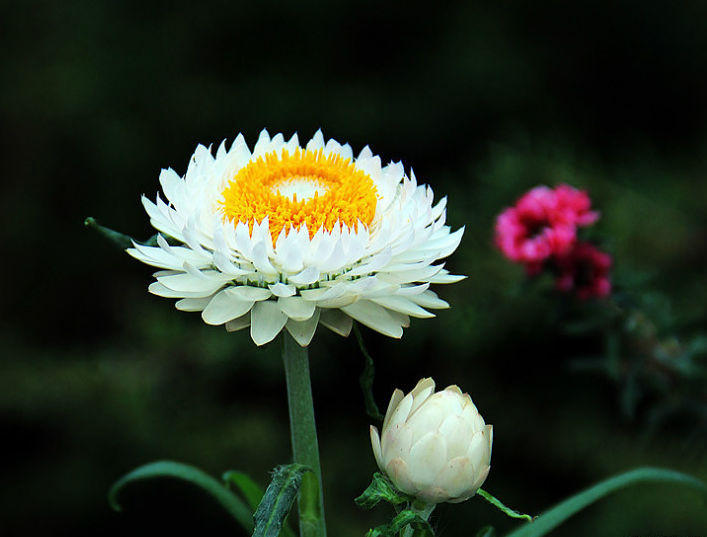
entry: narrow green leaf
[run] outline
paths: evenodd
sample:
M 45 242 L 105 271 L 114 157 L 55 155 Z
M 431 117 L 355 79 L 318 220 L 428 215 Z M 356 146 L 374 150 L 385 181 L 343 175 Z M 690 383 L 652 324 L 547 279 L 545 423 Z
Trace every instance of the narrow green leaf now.
M 142 466 L 130 472 L 117 481 L 111 488 L 108 495 L 109 504 L 115 511 L 121 511 L 122 508 L 118 500 L 118 495 L 126 485 L 141 481 L 160 478 L 176 478 L 190 483 L 209 493 L 221 506 L 225 508 L 242 527 L 248 531 L 253 531 L 252 511 L 245 503 L 217 480 L 195 467 L 172 461 L 157 461 Z
M 87 217 L 84 222 L 85 227 L 92 229 L 121 249 L 124 250 L 133 247 L 133 242 L 146 246 L 157 246 L 157 234 L 153 235 L 146 241 L 139 241 L 127 235 L 99 224 L 95 218 L 91 217 Z M 163 233 L 164 237 L 170 245 L 179 244 L 179 241 Z
M 611 493 L 631 485 L 642 483 L 671 483 L 689 486 L 695 488 L 707 498 L 707 485 L 701 481 L 687 474 L 660 468 L 639 468 L 607 479 L 567 499 L 545 513 L 537 517 L 533 523 L 524 526 L 510 533 L 505 537 L 539 537 L 546 534 L 575 514 L 598 500 Z
M 394 505 L 399 505 L 411 500 L 412 497 L 399 491 L 392 485 L 388 479 L 379 472 L 376 472 L 373 476 L 371 484 L 368 487 L 361 495 L 354 500 L 357 505 L 365 509 L 370 509 L 382 501 L 388 502 Z
M 227 487 L 231 485 L 235 486 L 241 493 L 250 506 L 253 512 L 255 511 L 263 498 L 264 492 L 262 488 L 251 478 L 245 473 L 238 471 L 228 471 L 223 474 L 222 479 L 226 483 Z
M 489 493 L 482 489 L 478 489 L 477 493 L 483 498 L 501 511 L 508 516 L 512 518 L 523 519 L 529 522 L 533 522 L 533 517 L 527 514 L 521 513 L 506 506 L 499 500 Z
M 129 236 L 106 227 L 101 225 L 93 217 L 89 217 L 84 220 L 84 225 L 89 228 L 94 230 L 120 248 L 124 250 L 133 246 L 133 239 Z
M 277 537 L 283 525 L 283 521 L 288 514 L 299 489 L 303 475 L 312 470 L 301 464 L 294 463 L 288 465 L 280 466 L 275 469 L 273 478 L 264 495 L 254 515 L 255 525 L 254 537 Z
M 497 535 L 494 527 L 492 526 L 486 526 L 477 532 L 476 537 L 496 537 Z
M 372 390 L 373 383 L 375 372 L 375 366 L 372 358 L 366 348 L 357 322 L 353 322 L 353 330 L 362 353 L 364 356 L 366 363 L 364 370 L 359 378 L 359 383 L 363 392 L 365 406 L 367 415 L 372 419 L 377 421 L 378 423 L 382 423 L 384 416 L 380 411 L 375 401 Z

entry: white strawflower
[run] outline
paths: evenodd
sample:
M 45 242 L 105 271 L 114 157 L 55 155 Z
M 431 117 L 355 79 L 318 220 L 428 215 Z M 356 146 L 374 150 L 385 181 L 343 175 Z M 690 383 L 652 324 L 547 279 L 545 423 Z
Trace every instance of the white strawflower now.
M 400 491 L 413 495 L 428 504 L 446 502 L 455 503 L 463 501 L 474 495 L 484 482 L 489 472 L 493 435 L 493 427 L 485 423 L 468 394 L 463 393 L 455 384 L 435 393 L 435 383 L 430 377 L 419 381 L 415 388 L 405 396 L 400 389 L 395 390 L 388 406 L 380 437 L 377 429 L 371 425 L 370 431 L 373 450 L 378 466 Z
M 400 338 L 411 317 L 433 317 L 427 309 L 448 308 L 448 304 L 428 289 L 431 283 L 452 283 L 461 279 L 434 262 L 451 254 L 458 246 L 464 229 L 451 233 L 445 222 L 446 197 L 433 206 L 433 190 L 417 183 L 412 172 L 408 178 L 399 162 L 381 166 L 381 160 L 367 147 L 354 159 L 351 147 L 332 140 L 325 141 L 320 131 L 302 148 L 296 134 L 287 142 L 280 133 L 272 138 L 263 130 L 251 153 L 240 133 L 228 150 L 224 141 L 213 156 L 211 150 L 199 144 L 183 178 L 170 168 L 159 175 L 164 197 L 152 202 L 143 196 L 143 204 L 154 228 L 181 244 L 172 245 L 160 234 L 156 248 L 137 244 L 127 252 L 141 261 L 164 270 L 154 273 L 156 280 L 148 289 L 156 295 L 177 299 L 178 310 L 200 312 L 205 323 L 225 326 L 230 331 L 250 327 L 251 338 L 259 346 L 272 340 L 285 327 L 301 346 L 308 346 L 319 323 L 344 336 L 350 333 L 353 318 L 385 335 Z

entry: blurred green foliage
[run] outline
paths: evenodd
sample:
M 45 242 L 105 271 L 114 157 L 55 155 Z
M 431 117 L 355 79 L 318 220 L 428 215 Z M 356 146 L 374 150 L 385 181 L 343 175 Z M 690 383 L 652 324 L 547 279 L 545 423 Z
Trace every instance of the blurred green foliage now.
M 128 470 L 155 459 L 174 459 L 197 466 L 216 476 L 229 469 L 246 470 L 263 486 L 272 467 L 289 459 L 286 400 L 278 345 L 256 350 L 247 336 L 203 325 L 198 316 L 176 312 L 171 302 L 146 293 L 151 272 L 82 226 L 87 216 L 141 239 L 153 235 L 138 196 L 157 192 L 159 168 L 172 167 L 183 174 L 196 143 L 216 144 L 242 131 L 251 145 L 262 127 L 307 139 L 317 129 L 359 150 L 367 144 L 386 161 L 399 159 L 439 196 L 449 195 L 448 223 L 466 227 L 464 241 L 446 267 L 469 278 L 438 292 L 453 305 L 432 320 L 415 321 L 399 342 L 365 331 L 363 335 L 377 367 L 374 391 L 383 409 L 395 386 L 409 391 L 423 375 L 467 389 L 496 433 L 492 472 L 484 488 L 521 511 L 535 513 L 606 475 L 641 465 L 672 467 L 707 479 L 707 457 L 684 443 L 688 421 L 646 440 L 638 424 L 623 420 L 614 388 L 601 379 L 570 373 L 567 358 L 602 349 L 597 337 L 573 338 L 562 332 L 543 287 L 522 287 L 521 269 L 506 262 L 490 246 L 494 216 L 529 187 L 563 181 L 588 189 L 602 214 L 600 238 L 615 257 L 617 272 L 648 274 L 647 284 L 667 296 L 678 321 L 704 330 L 706 313 L 707 187 L 707 5 L 695 0 L 671 7 L 632 0 L 527 3 L 516 0 L 431 4 L 358 2 L 158 2 L 69 0 L 53 3 L 28 0 L 0 4 L 0 114 L 4 175 L 0 205 L 0 239 L 4 248 L 0 372 L 0 424 L 6 453 L 0 473 L 0 534 L 115 535 L 177 531 L 238 536 L 238 528 L 205 497 L 177 483 L 162 482 L 126 493 L 123 515 L 112 514 L 105 498 L 110 485 Z M 358 378 L 365 364 L 355 342 L 322 332 L 315 337 L 311 355 L 330 533 L 339 537 L 358 535 L 386 521 L 353 505 L 375 469 Z M 705 509 L 689 492 L 646 487 L 597 505 L 558 530 L 555 535 L 695 535 L 707 529 Z M 434 520 L 447 535 L 470 535 L 489 523 L 502 532 L 514 525 L 478 499 L 456 506 L 441 506 Z

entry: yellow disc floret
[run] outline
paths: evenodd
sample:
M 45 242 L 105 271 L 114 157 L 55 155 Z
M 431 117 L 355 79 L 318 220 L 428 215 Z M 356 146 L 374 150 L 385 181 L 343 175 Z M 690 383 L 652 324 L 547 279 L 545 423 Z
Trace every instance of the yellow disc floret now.
M 220 203 L 225 220 L 247 223 L 252 233 L 253 225 L 268 217 L 269 227 L 274 244 L 282 230 L 298 229 L 305 223 L 311 239 L 321 227 L 330 232 L 338 225 L 358 230 L 359 222 L 367 226 L 372 222 L 376 209 L 377 191 L 373 181 L 366 173 L 356 168 L 352 161 L 332 153 L 325 155 L 322 149 L 313 151 L 297 148 L 292 155 L 286 150 L 273 152 L 250 162 L 237 173 L 224 189 Z

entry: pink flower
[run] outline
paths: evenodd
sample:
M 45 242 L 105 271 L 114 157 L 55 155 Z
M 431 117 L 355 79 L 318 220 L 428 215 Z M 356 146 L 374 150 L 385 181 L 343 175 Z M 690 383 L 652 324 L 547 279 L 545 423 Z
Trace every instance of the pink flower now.
M 587 193 L 562 183 L 554 189 L 544 186 L 535 187 L 521 197 L 513 207 L 505 209 L 497 218 L 496 225 L 495 243 L 507 258 L 515 262 L 530 264 L 541 262 L 553 256 L 562 255 L 568 252 L 576 241 L 577 227 L 590 225 L 598 219 L 599 213 L 590 210 L 591 201 Z
M 580 299 L 585 300 L 591 297 L 607 297 L 611 292 L 612 286 L 610 278 L 610 269 L 612 265 L 612 258 L 589 243 L 583 242 L 578 242 L 573 249 L 566 254 L 553 259 L 554 265 L 558 272 L 556 283 L 557 288 L 564 292 L 574 292 Z

